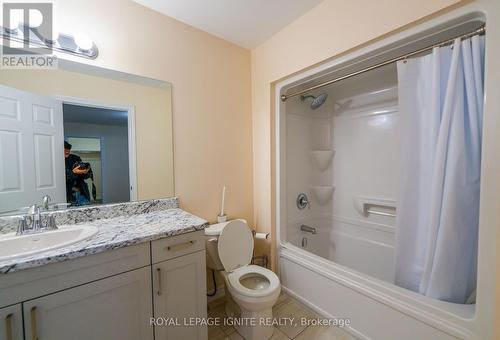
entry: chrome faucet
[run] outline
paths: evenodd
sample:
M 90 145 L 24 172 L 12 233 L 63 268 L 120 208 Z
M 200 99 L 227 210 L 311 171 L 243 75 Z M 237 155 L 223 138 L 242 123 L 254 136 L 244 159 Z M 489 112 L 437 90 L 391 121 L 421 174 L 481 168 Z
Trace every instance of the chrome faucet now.
M 45 210 L 49 210 L 50 200 L 51 202 L 51 197 L 49 195 L 45 195 L 42 199 L 42 208 Z
M 24 216 L 19 222 L 17 230 L 16 235 L 21 235 L 29 233 L 35 233 L 48 230 L 53 230 L 58 229 L 56 224 L 54 215 L 47 215 L 47 219 L 45 225 L 42 220 L 42 215 L 40 211 L 40 207 L 36 204 L 31 206 L 28 210 L 28 214 Z
M 300 230 L 306 232 L 313 234 L 316 234 L 316 229 L 315 227 L 311 227 L 303 224 L 300 226 Z
M 30 214 L 32 219 L 32 230 L 35 232 L 39 231 L 42 227 L 41 216 L 40 207 L 35 204 L 29 207 L 28 214 Z

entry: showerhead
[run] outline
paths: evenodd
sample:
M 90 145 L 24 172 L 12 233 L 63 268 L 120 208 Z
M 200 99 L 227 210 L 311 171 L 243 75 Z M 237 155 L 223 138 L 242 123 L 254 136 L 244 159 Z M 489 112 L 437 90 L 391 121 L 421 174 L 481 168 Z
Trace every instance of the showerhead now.
M 313 99 L 310 105 L 310 108 L 314 110 L 318 108 L 323 105 L 326 100 L 328 96 L 328 94 L 324 93 L 317 96 L 308 95 L 304 96 L 305 95 L 301 96 L 301 100 L 303 101 L 307 98 L 313 98 Z

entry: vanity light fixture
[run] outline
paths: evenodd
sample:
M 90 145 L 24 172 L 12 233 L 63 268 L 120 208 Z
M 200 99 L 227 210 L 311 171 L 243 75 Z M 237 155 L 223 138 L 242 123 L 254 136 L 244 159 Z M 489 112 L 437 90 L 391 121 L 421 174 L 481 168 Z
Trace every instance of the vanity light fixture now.
M 52 35 L 42 32 L 39 28 L 42 18 L 37 16 L 36 11 L 30 11 L 30 23 L 28 28 L 23 23 L 22 16 L 16 16 L 11 14 L 9 22 L 0 28 L 3 38 L 15 42 L 22 43 L 31 47 L 36 47 L 45 48 L 86 58 L 91 59 L 97 58 L 98 54 L 98 49 L 94 42 L 87 36 L 82 34 L 74 36 L 58 32 L 54 27 Z M 25 37 L 23 31 L 28 33 Z
M 80 34 L 75 36 L 74 40 L 79 49 L 80 50 L 86 52 L 90 51 L 94 45 L 93 42 L 87 35 Z

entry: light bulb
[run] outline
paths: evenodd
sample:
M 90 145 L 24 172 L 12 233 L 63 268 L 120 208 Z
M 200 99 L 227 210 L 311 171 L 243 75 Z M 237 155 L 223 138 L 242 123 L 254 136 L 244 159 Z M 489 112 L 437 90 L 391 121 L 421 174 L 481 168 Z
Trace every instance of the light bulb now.
M 41 25 L 43 21 L 43 17 L 41 12 L 39 10 L 35 9 L 29 9 L 29 27 L 32 28 L 37 28 Z
M 85 51 L 89 51 L 93 46 L 93 42 L 88 36 L 84 35 L 76 35 L 74 39 L 76 44 L 80 50 Z

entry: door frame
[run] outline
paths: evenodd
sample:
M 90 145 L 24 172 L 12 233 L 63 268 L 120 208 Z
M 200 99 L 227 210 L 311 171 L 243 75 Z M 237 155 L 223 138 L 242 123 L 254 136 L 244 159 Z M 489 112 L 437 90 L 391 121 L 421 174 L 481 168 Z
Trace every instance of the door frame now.
M 66 135 L 63 137 L 68 138 L 82 138 L 95 139 L 99 139 L 100 146 L 101 164 L 100 170 L 101 172 L 101 191 L 102 199 L 104 202 L 104 192 L 107 191 L 106 185 L 102 175 L 104 172 L 105 167 L 103 163 L 104 163 L 103 160 L 105 156 L 105 151 L 103 145 L 104 144 L 102 136 L 90 135 L 84 135 L 86 136 L 78 135 Z M 108 204 L 106 203 L 102 202 L 102 204 Z M 63 120 L 63 124 L 64 126 L 64 122 Z
M 122 111 L 126 111 L 128 114 L 128 143 L 129 173 L 130 195 L 130 201 L 133 202 L 138 200 L 137 195 L 137 170 L 136 147 L 135 120 L 135 107 L 131 105 L 116 104 L 89 99 L 85 99 L 76 97 L 57 95 L 51 97 L 61 101 L 64 104 L 76 105 L 104 109 Z

